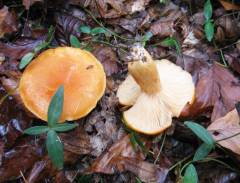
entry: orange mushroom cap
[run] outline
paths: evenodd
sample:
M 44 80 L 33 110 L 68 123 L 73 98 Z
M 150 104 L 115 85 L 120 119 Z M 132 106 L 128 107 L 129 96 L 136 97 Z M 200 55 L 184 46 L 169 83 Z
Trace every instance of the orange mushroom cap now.
M 47 122 L 47 113 L 49 104 L 52 97 L 60 85 L 64 85 L 64 100 L 63 111 L 61 117 L 61 121 L 69 120 L 69 121 L 78 119 L 88 114 L 95 106 L 104 93 L 106 85 L 106 76 L 102 65 L 90 52 L 76 48 L 66 47 L 58 47 L 60 48 L 50 49 L 43 52 L 28 65 L 23 74 L 20 81 L 19 91 L 23 102 L 27 108 L 29 110 L 39 118 Z

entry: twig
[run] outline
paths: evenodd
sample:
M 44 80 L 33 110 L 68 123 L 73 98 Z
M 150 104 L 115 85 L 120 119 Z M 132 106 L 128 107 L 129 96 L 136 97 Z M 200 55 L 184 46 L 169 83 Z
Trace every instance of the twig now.
M 161 153 L 164 145 L 165 143 L 166 133 L 164 133 L 163 140 L 158 154 L 154 162 L 155 165 L 158 161 Z

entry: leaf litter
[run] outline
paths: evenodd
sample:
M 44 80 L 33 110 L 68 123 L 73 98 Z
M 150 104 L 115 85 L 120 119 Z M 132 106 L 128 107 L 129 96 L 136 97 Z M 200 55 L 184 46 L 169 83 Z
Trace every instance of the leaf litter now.
M 0 54 L 1 58 L 0 71 L 1 81 L 0 94 L 2 98 L 0 112 L 0 182 L 6 182 L 10 180 L 21 182 L 24 176 L 28 182 L 71 182 L 80 180 L 83 175 L 91 174 L 91 182 L 136 182 L 136 177 L 145 182 L 175 182 L 179 180 L 178 163 L 195 152 L 201 143 L 182 123 L 187 120 L 193 120 L 206 127 L 220 146 L 213 150 L 209 156 L 218 158 L 236 169 L 240 167 L 234 161 L 239 162 L 239 132 L 239 115 L 234 106 L 240 101 L 239 64 L 239 41 L 240 37 L 239 12 L 227 12 L 219 3 L 213 2 L 213 19 L 215 24 L 214 41 L 209 43 L 205 37 L 203 30 L 204 21 L 203 6 L 197 1 L 182 2 L 174 0 L 162 5 L 156 0 L 138 0 L 104 1 L 72 0 L 60 3 L 60 1 L 53 2 L 37 8 L 36 3 L 42 4 L 42 1 L 25 1 L 17 7 L 10 1 L 0 8 Z M 21 72 L 18 67 L 19 62 L 24 55 L 32 51 L 47 38 L 46 28 L 50 25 L 56 25 L 54 39 L 49 47 L 54 47 L 62 45 L 70 45 L 70 36 L 75 35 L 85 50 L 89 49 L 103 64 L 107 77 L 107 88 L 104 96 L 93 111 L 87 116 L 77 121 L 79 126 L 70 132 L 59 134 L 64 146 L 64 158 L 65 166 L 63 170 L 59 171 L 53 166 L 47 155 L 44 145 L 44 136 L 32 137 L 23 135 L 23 131 L 33 125 L 41 125 L 42 121 L 35 118 L 22 106 L 16 87 L 21 76 Z M 128 59 L 125 52 L 134 42 L 141 41 L 145 33 L 151 31 L 153 37 L 146 41 L 145 46 L 154 58 L 167 58 L 179 65 L 193 76 L 196 88 L 196 98 L 192 106 L 186 106 L 180 118 L 175 120 L 171 128 L 167 133 L 166 138 L 141 136 L 141 140 L 150 152 L 146 155 L 139 146 L 135 150 L 131 143 L 130 138 L 121 119 L 121 108 L 116 97 L 117 88 L 126 75 Z M 220 165 L 215 162 L 194 164 L 198 173 L 199 182 L 240 182 L 240 177 L 238 172 Z M 102 27 L 108 34 L 91 35 L 79 31 L 79 26 L 87 25 L 91 28 Z M 174 47 L 161 45 L 162 40 L 170 37 L 178 42 L 181 54 L 177 54 Z M 30 34 L 25 33 L 27 23 L 32 25 L 28 27 Z M 34 11 L 38 8 L 43 11 Z M 41 31 L 37 31 L 40 25 Z

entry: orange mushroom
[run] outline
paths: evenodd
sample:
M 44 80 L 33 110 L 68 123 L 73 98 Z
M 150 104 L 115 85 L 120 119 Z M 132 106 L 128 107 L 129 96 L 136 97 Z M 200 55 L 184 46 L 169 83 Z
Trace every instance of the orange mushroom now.
M 95 106 L 104 93 L 106 85 L 106 76 L 102 65 L 90 52 L 76 48 L 66 47 L 58 47 L 60 48 L 50 49 L 42 53 L 29 64 L 21 77 L 19 89 L 21 98 L 27 109 L 41 119 L 47 122 L 47 113 L 49 104 L 52 97 L 60 85 L 64 85 L 64 102 L 63 111 L 61 117 L 62 122 L 66 120 L 70 121 L 78 119 L 88 114 Z

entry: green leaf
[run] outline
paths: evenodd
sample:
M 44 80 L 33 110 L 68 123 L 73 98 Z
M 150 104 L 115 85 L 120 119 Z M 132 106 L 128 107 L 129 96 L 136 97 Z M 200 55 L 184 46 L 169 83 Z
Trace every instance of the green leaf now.
M 25 134 L 32 135 L 38 135 L 46 132 L 50 129 L 49 128 L 48 126 L 33 126 L 35 127 L 31 127 L 25 130 L 24 131 Z
M 83 25 L 79 27 L 79 31 L 86 34 L 90 34 L 91 32 L 91 28 L 89 26 Z
M 53 130 L 57 132 L 65 132 L 73 129 L 77 127 L 79 125 L 75 123 L 76 124 L 64 123 L 62 124 L 57 124 L 51 128 Z
M 181 54 L 181 50 L 180 46 L 178 42 L 175 38 L 169 37 L 165 39 L 160 43 L 164 46 L 171 46 L 175 47 L 176 50 L 178 55 L 179 55 Z
M 48 110 L 48 124 L 50 127 L 54 127 L 59 121 L 63 108 L 64 94 L 64 87 L 62 86 L 60 86 L 52 98 L 49 105 Z
M 42 42 L 42 43 L 38 45 L 34 48 L 34 52 L 36 53 L 47 47 L 49 44 L 45 41 Z
M 196 123 L 188 121 L 184 122 L 184 124 L 189 128 L 204 142 L 213 148 L 215 144 L 215 143 L 211 135 L 204 127 Z
M 52 42 L 54 36 L 55 30 L 55 28 L 51 25 L 49 29 L 48 28 L 48 33 L 47 37 L 46 42 L 48 45 Z
M 212 16 L 212 5 L 210 0 L 207 0 L 204 5 L 204 16 L 206 20 L 210 20 Z
M 148 151 L 144 144 L 141 140 L 140 137 L 136 132 L 132 131 L 131 130 L 130 136 L 131 134 L 130 139 L 130 140 L 134 148 L 136 148 L 137 145 L 140 147 L 145 154 L 148 154 Z
M 183 183 L 197 183 L 198 181 L 198 177 L 195 167 L 191 164 L 186 168 L 185 173 L 183 179 Z
M 199 147 L 196 151 L 194 156 L 193 161 L 198 161 L 203 159 L 209 154 L 212 149 L 212 146 L 207 145 L 209 144 L 204 143 L 203 144 L 202 143 L 200 147 L 199 145 Z
M 206 37 L 209 42 L 211 42 L 212 38 L 213 40 L 214 32 L 214 23 L 213 25 L 212 20 L 208 20 L 205 24 L 204 26 L 204 30 Z
M 145 42 L 150 40 L 153 35 L 152 32 L 148 31 L 143 37 L 142 41 L 144 41 Z
M 92 178 L 93 180 L 92 175 L 83 175 L 78 179 L 77 183 L 87 183 L 92 182 Z
M 91 31 L 91 33 L 93 36 L 99 34 L 104 33 L 105 35 L 106 31 L 104 28 L 100 27 L 95 27 L 97 28 L 93 28 Z
M 25 54 L 22 58 L 20 62 L 19 69 L 22 69 L 26 67 L 32 60 L 35 55 L 36 54 L 32 52 L 28 52 L 30 53 Z
M 136 179 L 136 183 L 144 183 L 140 180 L 142 179 L 139 179 L 137 176 Z
M 52 161 L 55 167 L 59 168 L 57 169 L 62 169 L 63 167 L 64 161 L 63 144 L 62 144 L 60 139 L 57 135 L 57 133 L 53 130 L 49 130 L 47 134 L 47 139 L 46 143 L 48 154 L 48 155 Z
M 72 47 L 79 48 L 81 47 L 81 44 L 76 36 L 72 35 L 70 35 L 70 43 Z

